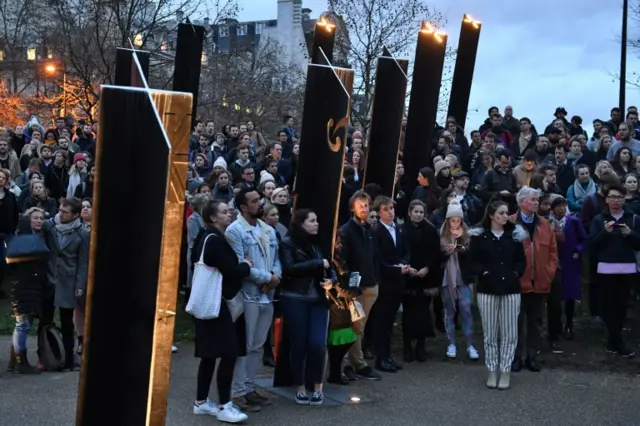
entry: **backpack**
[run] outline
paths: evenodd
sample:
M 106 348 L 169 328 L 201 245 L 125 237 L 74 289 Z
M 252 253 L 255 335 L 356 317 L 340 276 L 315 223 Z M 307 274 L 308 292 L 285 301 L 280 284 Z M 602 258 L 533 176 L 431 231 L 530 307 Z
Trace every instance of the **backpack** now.
M 38 347 L 40 360 L 46 371 L 60 371 L 64 366 L 66 358 L 66 353 L 64 347 L 60 330 L 54 325 L 45 325 L 38 337 Z

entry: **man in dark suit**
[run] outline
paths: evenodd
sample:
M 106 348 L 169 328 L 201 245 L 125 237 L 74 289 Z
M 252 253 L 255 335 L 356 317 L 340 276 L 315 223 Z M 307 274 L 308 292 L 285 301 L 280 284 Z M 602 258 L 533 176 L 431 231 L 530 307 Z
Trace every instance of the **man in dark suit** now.
M 378 248 L 377 255 L 380 272 L 379 296 L 373 308 L 375 312 L 374 320 L 376 359 L 376 369 L 385 372 L 394 373 L 403 367 L 390 356 L 391 337 L 396 316 L 403 298 L 406 275 L 417 272 L 408 265 L 409 259 L 409 247 L 407 238 L 402 232 L 402 228 L 397 226 L 395 219 L 394 201 L 386 196 L 378 196 L 374 203 L 374 208 L 379 216 L 379 221 L 373 228 Z

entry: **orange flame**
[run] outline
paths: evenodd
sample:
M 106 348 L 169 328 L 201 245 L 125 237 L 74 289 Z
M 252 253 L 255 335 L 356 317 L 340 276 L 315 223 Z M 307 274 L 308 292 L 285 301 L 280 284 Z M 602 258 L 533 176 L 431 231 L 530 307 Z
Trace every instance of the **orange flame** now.
M 446 34 L 445 32 L 440 30 L 436 30 L 429 22 L 425 21 L 423 21 L 420 31 L 421 33 L 428 34 L 432 34 L 435 39 L 439 42 L 444 42 L 442 41 L 446 38 Z
M 481 22 L 473 19 L 470 15 L 465 14 L 464 17 L 463 22 L 470 23 L 477 29 L 480 27 Z
M 320 26 L 324 27 L 326 31 L 333 31 L 335 27 L 335 25 L 334 24 L 323 17 L 321 17 L 319 21 L 317 23 L 318 26 Z

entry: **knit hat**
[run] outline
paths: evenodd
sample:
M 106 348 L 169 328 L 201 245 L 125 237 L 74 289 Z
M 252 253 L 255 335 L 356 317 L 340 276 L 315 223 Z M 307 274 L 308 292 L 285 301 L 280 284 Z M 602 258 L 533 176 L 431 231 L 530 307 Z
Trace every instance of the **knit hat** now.
M 454 217 L 458 217 L 463 218 L 464 214 L 463 209 L 460 203 L 456 200 L 452 200 L 449 204 L 447 208 L 446 218 L 448 219 Z
M 561 195 L 552 193 L 552 194 L 549 195 L 549 201 L 550 205 L 553 205 L 553 203 L 556 199 L 560 199 L 566 202 L 565 198 Z
M 84 154 L 80 153 L 76 153 L 73 158 L 73 162 L 74 164 L 81 160 L 84 160 L 86 163 L 86 157 Z
M 271 182 L 275 182 L 275 177 L 268 172 L 269 171 L 263 170 L 260 172 L 260 181 L 259 179 L 260 184 L 262 184 L 271 181 Z
M 438 176 L 440 172 L 440 171 L 446 168 L 450 168 L 450 164 L 444 160 L 439 160 L 441 161 L 436 162 L 434 166 L 435 170 L 435 175 Z
M 199 157 L 203 159 L 204 161 L 204 165 L 207 166 L 208 164 L 207 156 L 206 155 L 202 153 L 198 153 L 196 156 L 196 158 Z
M 214 161 L 213 166 L 215 168 L 217 166 L 222 168 L 227 169 L 227 163 L 224 159 L 223 157 L 219 157 Z
M 362 138 L 362 134 L 361 132 L 356 130 L 356 132 L 355 130 L 352 136 L 352 138 Z

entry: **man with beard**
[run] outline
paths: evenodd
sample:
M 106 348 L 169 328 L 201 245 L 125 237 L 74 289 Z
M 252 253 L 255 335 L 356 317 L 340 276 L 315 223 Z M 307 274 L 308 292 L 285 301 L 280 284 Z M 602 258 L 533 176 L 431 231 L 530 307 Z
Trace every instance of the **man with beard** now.
M 453 187 L 456 199 L 462 207 L 464 212 L 464 217 L 468 224 L 477 224 L 482 218 L 483 212 L 481 200 L 474 195 L 468 192 L 468 188 L 470 180 L 469 176 L 466 172 L 462 171 L 453 174 Z
M 612 144 L 607 154 L 607 160 L 612 161 L 616 153 L 619 149 L 624 147 L 629 148 L 632 152 L 634 158 L 640 155 L 640 141 L 633 138 L 632 127 L 629 123 L 625 122 L 619 124 L 618 129 L 620 140 Z
M 246 333 L 246 356 L 240 356 L 237 360 L 234 372 L 232 394 L 233 402 L 244 411 L 259 411 L 261 407 L 271 404 L 270 398 L 256 392 L 254 379 L 260 367 L 261 357 L 260 350 L 266 341 L 273 317 L 273 301 L 275 289 L 280 283 L 282 273 L 278 249 L 278 241 L 274 228 L 261 221 L 262 211 L 260 194 L 253 188 L 243 188 L 235 196 L 235 206 L 241 214 L 226 230 L 225 237 L 240 261 L 248 259 L 252 262 L 249 277 L 243 280 L 241 292 L 244 302 L 244 318 Z

